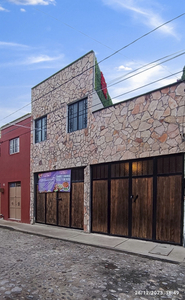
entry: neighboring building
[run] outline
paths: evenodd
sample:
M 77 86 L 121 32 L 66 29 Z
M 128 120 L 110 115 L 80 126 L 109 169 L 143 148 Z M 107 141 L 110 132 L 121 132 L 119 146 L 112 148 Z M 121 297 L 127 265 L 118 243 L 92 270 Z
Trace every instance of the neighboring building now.
M 2 127 L 1 126 L 0 147 L 0 194 L 1 200 L 0 205 L 0 212 L 5 220 L 9 220 L 18 221 L 26 223 L 30 223 L 30 152 L 31 118 L 31 114 L 28 114 Z
M 100 101 L 101 96 L 95 91 L 96 63 L 94 52 L 92 51 L 44 81 L 32 89 L 32 112 L 34 133 L 31 139 L 31 221 L 82 229 L 86 232 L 95 232 L 177 244 L 182 245 L 183 241 L 183 222 L 184 214 L 183 210 L 184 154 L 185 144 L 184 140 L 185 124 L 185 82 L 181 81 L 109 107 L 111 100 L 105 92 L 105 99 Z M 106 92 L 106 85 L 102 75 L 101 85 Z

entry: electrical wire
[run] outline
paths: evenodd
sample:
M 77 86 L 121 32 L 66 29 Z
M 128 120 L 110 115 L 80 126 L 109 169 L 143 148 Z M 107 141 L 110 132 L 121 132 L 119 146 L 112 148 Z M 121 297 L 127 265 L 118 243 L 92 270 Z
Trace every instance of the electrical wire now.
M 165 79 L 178 74 L 182 72 L 183 71 L 180 71 L 176 72 L 172 74 L 155 81 L 152 82 L 143 86 L 137 88 L 132 90 L 133 91 L 131 91 L 118 95 L 115 97 L 113 98 L 115 99 L 119 97 L 129 93 L 137 90 L 150 85 Z M 37 128 L 33 128 L 33 129 L 27 132 L 20 135 L 21 136 L 30 132 L 30 133 L 35 131 L 36 129 Z M 62 120 L 55 120 L 54 122 L 50 122 L 50 126 L 60 121 Z M 59 110 L 59 108 L 58 108 L 54 110 L 49 112 L 48 115 L 55 112 Z M 122 103 L 120 102 L 124 102 L 122 101 L 117 103 L 116 103 L 112 106 L 117 106 L 115 105 Z M 3 140 L 0 144 L 4 142 L 9 141 L 9 139 L 5 140 Z M 13 129 L 8 132 L 8 133 L 17 129 L 18 128 L 13 128 Z M 64 116 L 64 118 L 68 117 L 66 116 L 68 115 Z M 63 103 L 60 105 L 63 106 Z M 107 109 L 105 108 L 107 107 L 103 108 L 103 109 Z M 89 106 L 88 109 L 90 108 Z M 109 108 L 108 106 L 107 108 Z
M 107 87 L 110 87 L 123 81 L 131 78 L 137 75 L 153 68 L 163 63 L 178 57 L 185 54 L 185 52 L 182 53 L 177 55 L 173 57 L 158 64 L 154 65 L 153 65 L 149 68 L 137 73 L 135 73 L 137 70 L 142 69 L 148 65 L 154 64 L 153 63 L 163 59 L 167 57 L 169 57 L 173 55 L 174 54 L 169 55 L 154 61 L 155 62 L 152 62 L 146 65 L 141 68 L 139 68 L 125 75 L 126 77 L 129 74 L 134 73 L 134 75 L 128 77 L 112 84 L 109 86 Z M 89 95 L 93 95 L 91 94 L 102 91 L 104 89 L 101 89 L 97 91 L 93 89 L 90 92 L 89 90 Z M 11 122 L 7 124 L 4 126 L 9 125 L 14 125 L 12 121 L 12 124 Z M 100 105 L 98 104 L 94 105 L 92 105 L 91 108 L 93 108 L 95 106 Z M 125 93 L 127 94 L 132 92 L 134 90 L 130 90 L 132 91 Z M 173 77 L 176 74 L 172 74 Z M 140 88 L 141 87 L 137 88 L 140 89 Z M 118 97 L 117 95 L 116 99 Z M 112 98 L 115 99 L 115 98 L 116 97 Z M 76 99 L 75 97 L 74 100 Z M 176 53 L 178 53 L 177 51 Z
M 123 79 L 109 85 L 106 87 L 108 88 L 121 82 L 131 78 L 138 75 L 159 65 L 160 65 L 165 62 L 169 61 L 178 57 L 185 54 L 185 52 L 183 52 L 167 60 L 161 62 L 161 63 L 154 65 L 153 64 L 168 57 L 170 57 L 175 54 L 180 52 L 184 50 L 182 50 L 177 52 L 176 52 L 172 54 L 165 56 L 147 64 L 130 72 L 126 74 L 121 77 L 114 79 L 115 80 L 121 78 L 123 78 L 125 79 Z M 31 104 L 36 101 L 35 100 L 21 108 L 17 110 L 13 113 L 9 115 L 2 119 L 0 120 L 2 120 L 8 117 L 21 110 Z M 152 66 L 147 69 L 142 70 L 141 72 L 135 73 L 135 72 L 144 68 L 149 65 L 153 65 Z M 103 90 L 103 89 L 96 91 L 93 88 L 94 93 Z M 131 76 L 127 77 L 126 76 L 130 75 L 128 74 L 134 74 Z M 11 122 L 7 124 L 5 125 L 10 125 L 11 123 Z M 71 100 L 75 100 L 75 97 L 74 99 Z M 91 91 L 88 92 L 91 93 Z M 38 100 L 37 98 L 36 100 Z
M 150 85 L 160 81 L 166 79 L 170 77 L 178 74 L 182 72 L 183 71 L 178 71 L 180 72 L 177 72 L 171 75 L 169 75 L 158 80 L 154 81 L 151 83 L 149 83 L 140 87 L 134 89 L 128 92 L 126 92 L 115 97 L 112 99 L 115 99 L 122 96 L 137 90 Z
M 138 41 L 143 38 L 150 34 L 169 23 L 185 15 L 185 13 L 182 13 L 182 14 L 158 26 L 152 30 L 141 36 L 130 43 L 119 49 L 110 55 L 106 57 L 97 63 L 98 64 L 99 64 L 113 56 L 121 51 L 126 48 L 130 46 Z M 54 90 L 48 92 L 34 100 L 35 101 L 36 101 L 45 96 L 53 91 L 57 89 L 63 85 L 74 79 L 90 69 L 95 67 L 96 65 L 96 64 L 92 66 L 83 71 L 75 76 L 72 77 L 68 80 L 60 85 L 59 85 L 53 89 Z M 13 113 L 0 120 L 1 121 L 13 114 L 17 112 L 17 111 Z M 27 105 L 22 108 L 24 108 L 31 104 L 27 104 Z M 20 108 L 18 111 L 21 110 Z M 33 101 L 32 102 L 33 104 Z

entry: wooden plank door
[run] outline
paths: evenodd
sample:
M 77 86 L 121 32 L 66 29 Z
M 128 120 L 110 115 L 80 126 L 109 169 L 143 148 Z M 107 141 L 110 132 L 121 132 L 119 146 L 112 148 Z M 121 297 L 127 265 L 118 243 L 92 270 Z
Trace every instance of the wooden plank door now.
M 133 178 L 132 181 L 132 196 L 133 194 L 132 201 L 132 237 L 148 239 L 152 240 L 152 226 L 153 198 L 153 178 L 151 177 L 149 178 L 144 177 L 140 178 Z
M 10 183 L 9 190 L 9 218 L 19 220 L 21 220 L 21 185 L 18 181 L 18 183 Z
M 45 200 L 46 194 L 44 193 L 39 193 L 38 190 L 38 185 L 37 187 L 37 194 L 36 209 L 36 221 L 41 223 L 45 223 L 46 219 L 45 221 Z
M 54 192 L 52 193 L 47 193 L 46 200 L 46 223 L 49 224 L 53 225 L 57 225 L 57 206 L 56 193 Z
M 92 210 L 92 231 L 102 233 L 108 233 L 108 181 L 106 180 L 97 180 L 93 181 L 93 185 Z
M 72 187 L 71 212 L 71 227 L 81 229 L 83 229 L 84 221 L 84 182 L 74 182 L 73 184 L 72 182 Z
M 15 185 L 11 184 L 10 183 L 9 194 L 9 218 L 14 219 L 15 219 Z
M 20 220 L 21 220 L 21 188 L 20 184 L 16 184 L 15 197 L 15 219 Z
M 70 227 L 70 193 L 66 192 L 59 192 L 58 195 L 58 225 L 61 226 Z
M 169 242 L 173 242 L 181 245 L 181 232 L 182 200 L 182 175 L 173 175 L 171 176 L 161 176 L 157 178 L 157 201 L 156 224 L 156 240 Z
M 111 188 L 110 219 L 110 232 L 111 234 L 127 236 L 128 234 L 128 209 L 129 179 L 112 179 L 111 182 Z

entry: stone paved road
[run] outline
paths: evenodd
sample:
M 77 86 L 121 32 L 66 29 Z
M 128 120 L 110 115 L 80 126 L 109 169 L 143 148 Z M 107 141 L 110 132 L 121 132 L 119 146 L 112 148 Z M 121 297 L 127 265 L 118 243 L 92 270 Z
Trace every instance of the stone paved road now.
M 0 228 L 0 299 L 29 299 L 33 300 L 48 299 L 59 300 L 64 299 L 68 300 L 73 299 L 87 300 L 92 299 L 135 299 L 185 299 L 185 266 L 163 262 L 103 249 L 31 235 Z

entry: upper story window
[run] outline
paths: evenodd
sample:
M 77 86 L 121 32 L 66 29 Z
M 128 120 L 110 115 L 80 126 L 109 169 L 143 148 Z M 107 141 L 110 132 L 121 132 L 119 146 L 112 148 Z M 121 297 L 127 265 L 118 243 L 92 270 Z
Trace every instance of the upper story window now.
M 10 140 L 10 154 L 18 153 L 19 151 L 19 137 L 17 138 L 13 138 L 15 139 Z
M 35 121 L 35 143 L 37 143 L 43 141 L 47 139 L 47 116 L 40 118 L 36 120 Z
M 87 99 L 83 99 L 68 106 L 68 132 L 71 132 L 82 129 L 87 127 Z

